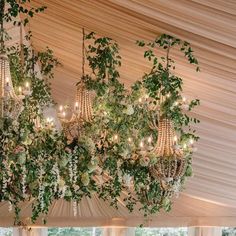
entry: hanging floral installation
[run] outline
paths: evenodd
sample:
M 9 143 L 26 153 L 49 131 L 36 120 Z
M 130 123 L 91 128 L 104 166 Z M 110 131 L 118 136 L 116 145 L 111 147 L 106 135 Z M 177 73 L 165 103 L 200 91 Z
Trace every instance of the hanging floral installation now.
M 182 190 L 186 179 L 192 175 L 192 155 L 196 150 L 195 143 L 198 139 L 190 124 L 199 122 L 196 118 L 192 118 L 190 111 L 199 104 L 199 100 L 188 101 L 182 94 L 183 79 L 174 74 L 175 63 L 171 56 L 171 48 L 179 49 L 190 63 L 195 65 L 198 72 L 198 63 L 188 42 L 163 34 L 152 42 L 137 41 L 137 46 L 144 50 L 144 56 L 151 65 L 150 72 L 144 74 L 143 79 L 134 83 L 131 89 L 126 89 L 119 79 L 119 69 L 121 62 L 118 44 L 108 37 L 98 37 L 93 33 L 86 35 L 83 30 L 82 75 L 78 82 L 74 105 L 70 106 L 66 105 L 58 105 L 58 116 L 62 125 L 62 130 L 57 130 L 52 120 L 44 117 L 43 112 L 44 108 L 52 104 L 50 89 L 47 80 L 53 78 L 53 69 L 60 63 L 54 57 L 52 51 L 48 48 L 43 52 L 35 52 L 32 48 L 21 43 L 11 47 L 6 47 L 5 42 L 8 38 L 4 28 L 4 21 L 10 21 L 21 27 L 29 22 L 29 18 L 40 12 L 45 10 L 45 6 L 37 9 L 24 7 L 24 1 L 19 5 L 15 1 L 1 0 L 1 52 L 0 56 L 1 72 L 1 82 L 0 149 L 0 202 L 9 202 L 9 211 L 14 211 L 15 217 L 15 225 L 22 224 L 20 212 L 21 206 L 24 202 L 32 201 L 32 224 L 41 216 L 46 222 L 48 212 L 53 201 L 60 199 L 72 202 L 74 215 L 77 216 L 77 207 L 82 197 L 92 197 L 95 193 L 102 199 L 109 202 L 114 207 L 118 208 L 118 201 L 123 201 L 130 212 L 137 206 L 145 216 L 156 213 L 163 209 L 167 211 L 171 209 L 172 198 Z M 40 72 L 44 79 L 40 79 L 34 65 L 40 65 Z M 83 68 L 85 63 L 89 64 L 90 71 L 86 73 Z M 21 22 L 17 21 L 20 13 L 26 15 Z M 31 35 L 29 31 L 25 39 L 30 41 Z M 9 5 L 9 9 L 4 11 L 6 1 Z

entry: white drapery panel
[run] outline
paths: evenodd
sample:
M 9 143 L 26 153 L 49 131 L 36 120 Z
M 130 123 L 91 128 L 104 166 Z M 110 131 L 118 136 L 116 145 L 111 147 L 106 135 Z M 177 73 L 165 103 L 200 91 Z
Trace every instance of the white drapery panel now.
M 198 97 L 201 101 L 201 106 L 196 110 L 194 115 L 201 120 L 201 124 L 197 127 L 198 133 L 201 138 L 198 145 L 198 151 L 194 156 L 194 177 L 188 181 L 185 191 L 175 203 L 171 213 L 162 213 L 148 222 L 149 226 L 222 225 L 235 225 L 236 219 L 236 94 L 236 1 L 232 0 L 132 0 L 72 0 L 45 0 L 39 1 L 33 0 L 33 4 L 45 4 L 48 8 L 44 14 L 35 17 L 30 25 L 33 35 L 32 44 L 37 51 L 48 46 L 53 49 L 56 55 L 63 65 L 56 70 L 55 78 L 52 82 L 53 96 L 57 102 L 70 102 L 73 98 L 74 86 L 81 74 L 81 27 L 85 27 L 87 32 L 94 31 L 101 35 L 109 36 L 119 42 L 122 59 L 121 80 L 128 86 L 142 77 L 143 73 L 148 70 L 150 65 L 143 59 L 143 51 L 134 44 L 137 39 L 152 40 L 155 36 L 165 33 L 173 35 L 190 42 L 200 63 L 201 73 L 196 73 L 193 67 L 187 64 L 181 54 L 175 50 L 171 52 L 177 64 L 176 74 L 184 77 L 185 87 L 185 95 L 190 98 Z M 144 220 L 138 211 L 131 215 L 121 206 L 118 212 L 109 207 L 107 203 L 100 201 L 95 197 L 91 200 L 84 199 L 80 206 L 80 218 L 74 218 L 70 204 L 61 201 L 54 204 L 49 213 L 49 225 L 124 225 L 136 226 Z M 7 206 L 1 204 L 0 211 L 1 224 L 12 224 L 12 216 L 7 214 Z M 27 209 L 24 214 L 26 219 L 30 214 Z M 17 41 L 17 33 L 12 36 Z

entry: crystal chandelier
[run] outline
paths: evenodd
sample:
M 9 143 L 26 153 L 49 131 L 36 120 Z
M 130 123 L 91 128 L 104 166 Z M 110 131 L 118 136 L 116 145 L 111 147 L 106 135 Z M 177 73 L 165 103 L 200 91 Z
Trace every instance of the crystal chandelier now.
M 85 33 L 83 28 L 82 33 L 83 31 L 82 48 L 82 75 L 81 79 L 77 85 L 75 98 L 74 105 L 73 107 L 65 106 L 59 106 L 59 109 L 58 116 L 61 122 L 63 130 L 69 140 L 77 139 L 79 135 L 82 127 L 85 122 L 91 122 L 92 120 L 93 115 L 92 106 L 92 96 L 91 92 L 87 89 L 84 81 L 85 75 L 84 69 L 85 65 L 85 43 L 84 45 L 85 37 Z M 70 118 L 67 117 L 70 116 Z
M 6 118 L 17 119 L 23 108 L 23 104 L 22 99 L 28 94 L 30 90 L 28 81 L 27 83 L 26 83 L 24 88 L 20 87 L 19 87 L 17 93 L 15 90 L 12 82 L 10 68 L 10 64 L 9 59 L 6 53 L 4 42 L 4 29 L 3 25 L 4 11 L 4 4 L 2 4 L 1 7 L 1 38 L 0 59 L 0 105 L 1 109 L 0 116 L 2 118 Z

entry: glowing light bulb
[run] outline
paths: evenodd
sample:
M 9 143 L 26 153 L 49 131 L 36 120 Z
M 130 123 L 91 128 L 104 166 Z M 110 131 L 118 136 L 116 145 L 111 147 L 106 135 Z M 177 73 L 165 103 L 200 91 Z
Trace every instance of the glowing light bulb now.
M 175 103 L 174 101 L 174 106 L 178 106 L 179 103 L 176 101 Z
M 114 135 L 114 140 L 118 140 L 118 135 L 116 135 L 118 134 Z
M 148 143 L 151 143 L 152 141 L 152 137 L 150 137 L 152 136 L 148 137 Z
M 129 136 L 128 141 L 129 142 L 133 141 L 132 140 Z
M 183 149 L 186 149 L 187 148 L 187 144 L 184 143 L 183 145 Z
M 26 88 L 29 89 L 29 82 L 26 82 L 25 85 Z
M 178 139 L 179 138 L 175 135 L 173 139 L 174 142 L 176 143 Z
M 183 97 L 182 100 L 184 102 L 186 102 L 187 98 L 186 100 L 186 97 Z
M 65 119 L 66 116 L 66 112 L 63 112 L 62 115 Z
M 139 102 L 141 103 L 142 102 L 142 98 L 139 98 Z
M 170 98 L 170 94 L 169 93 L 165 96 L 168 98 Z
M 62 112 L 63 110 L 63 106 L 61 104 L 59 107 L 59 111 Z
M 139 145 L 141 149 L 142 148 L 144 147 L 144 143 L 141 141 Z
M 6 84 L 10 83 L 9 82 L 9 78 L 7 76 L 6 78 Z
M 22 89 L 21 85 L 18 89 L 18 90 L 21 95 L 22 91 Z
M 192 146 L 194 144 L 194 140 L 192 139 L 190 139 L 189 142 Z

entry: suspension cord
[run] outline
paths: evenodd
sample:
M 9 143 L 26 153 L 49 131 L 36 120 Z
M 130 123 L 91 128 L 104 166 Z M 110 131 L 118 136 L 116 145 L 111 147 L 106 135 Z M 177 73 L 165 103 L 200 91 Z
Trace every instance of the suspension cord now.
M 1 45 L 1 52 L 4 52 L 5 47 L 4 46 L 4 24 L 3 26 L 4 18 L 5 2 L 5 0 L 1 0 L 0 5 L 0 12 L 1 28 L 1 37 L 0 41 Z
M 85 31 L 83 27 L 82 29 L 83 38 L 82 41 L 82 79 L 84 77 L 85 73 Z

